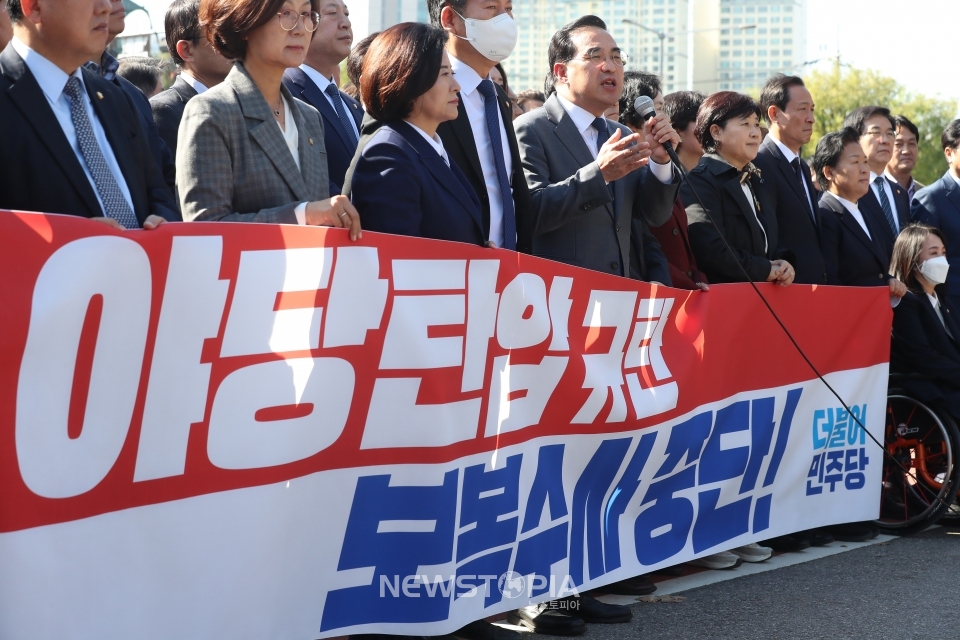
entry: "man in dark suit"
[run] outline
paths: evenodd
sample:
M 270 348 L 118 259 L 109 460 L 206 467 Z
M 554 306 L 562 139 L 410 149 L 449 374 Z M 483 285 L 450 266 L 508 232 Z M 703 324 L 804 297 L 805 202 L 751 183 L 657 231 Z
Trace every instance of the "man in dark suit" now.
M 588 15 L 566 25 L 552 37 L 548 57 L 556 79 L 555 90 L 542 108 L 519 117 L 516 124 L 524 171 L 532 196 L 537 221 L 532 245 L 536 255 L 615 275 L 627 275 L 631 259 L 631 226 L 633 217 L 641 212 L 634 204 L 639 200 L 647 223 L 657 227 L 669 218 L 679 185 L 662 142 L 680 142 L 664 113 L 644 123 L 643 136 L 602 117 L 605 110 L 619 100 L 623 85 L 623 56 L 601 19 Z
M 760 100 L 761 112 L 770 125 L 769 133 L 762 143 L 754 163 L 759 168 L 773 198 L 779 232 L 779 242 L 782 247 L 793 251 L 796 257 L 796 284 L 827 284 L 827 276 L 821 245 L 821 224 L 815 190 L 811 181 L 809 167 L 800 156 L 802 146 L 808 143 L 812 135 L 814 121 L 814 100 L 800 77 L 776 74 L 767 81 L 762 90 Z
M 912 216 L 914 220 L 940 229 L 946 238 L 948 260 L 953 265 L 960 265 L 960 119 L 955 119 L 944 129 L 941 140 L 948 165 L 948 170 L 937 182 L 919 191 L 913 201 Z M 948 299 L 953 309 L 960 309 L 960 266 L 950 268 L 947 278 Z
M 141 122 L 141 127 L 150 147 L 155 162 L 160 169 L 165 181 L 173 194 L 174 193 L 176 175 L 173 155 L 161 138 L 151 111 L 149 100 L 137 87 L 117 74 L 120 62 L 105 49 L 94 60 L 87 63 L 87 68 L 113 83 L 125 92 L 134 104 Z M 109 20 L 107 46 L 125 29 L 125 9 L 123 0 L 111 0 L 111 11 Z
M 153 159 L 134 107 L 127 95 L 114 84 L 81 67 L 105 48 L 110 7 L 106 0 L 45 0 L 42 15 L 37 0 L 5 0 L 14 26 L 14 39 L 0 54 L 0 167 L 0 208 L 68 214 L 97 219 L 118 228 L 154 228 L 165 220 L 180 220 L 176 205 Z
M 349 12 L 342 0 L 321 0 L 320 5 L 321 20 L 313 37 L 305 62 L 299 68 L 286 70 L 283 82 L 293 95 L 316 108 L 323 118 L 328 166 L 331 184 L 331 195 L 340 193 L 344 185 L 345 175 L 355 154 L 360 134 L 360 126 L 364 113 L 360 103 L 338 89 L 337 82 L 340 76 L 340 64 L 349 54 L 353 38 Z
M 870 188 L 866 195 L 857 204 L 865 216 L 872 216 L 876 219 L 884 222 L 878 242 L 885 253 L 891 256 L 894 241 L 901 229 L 909 223 L 910 216 L 909 211 L 910 203 L 905 189 L 895 182 L 888 179 L 884 176 L 885 167 L 892 157 L 895 134 L 895 122 L 888 109 L 878 106 L 866 106 L 855 110 L 846 116 L 844 126 L 853 128 L 859 133 L 861 145 L 865 151 L 870 172 Z
M 215 86 L 224 80 L 232 67 L 232 62 L 220 55 L 212 46 L 199 27 L 199 0 L 175 0 L 168 9 L 165 16 L 166 39 L 171 58 L 181 71 L 172 87 L 150 99 L 151 110 L 161 137 L 176 159 L 179 126 L 187 102 L 192 98 Z
M 466 175 L 481 201 L 485 236 L 493 246 L 530 252 L 533 223 L 530 196 L 521 168 L 520 155 L 513 127 L 511 102 L 501 87 L 488 78 L 495 64 L 509 56 L 516 44 L 516 26 L 512 19 L 503 23 L 491 40 L 491 31 L 484 32 L 484 37 L 478 41 L 473 32 L 468 33 L 467 20 L 484 22 L 512 11 L 510 0 L 426 0 L 431 24 L 444 29 L 450 34 L 447 51 L 461 88 L 457 119 L 440 125 L 437 132 L 450 156 Z
M 885 175 L 888 179 L 896 182 L 907 191 L 908 198 L 912 203 L 915 193 L 926 186 L 913 178 L 912 173 L 918 161 L 918 152 L 919 130 L 916 125 L 905 116 L 898 115 L 894 117 L 896 129 L 893 152 L 891 159 L 887 165 Z

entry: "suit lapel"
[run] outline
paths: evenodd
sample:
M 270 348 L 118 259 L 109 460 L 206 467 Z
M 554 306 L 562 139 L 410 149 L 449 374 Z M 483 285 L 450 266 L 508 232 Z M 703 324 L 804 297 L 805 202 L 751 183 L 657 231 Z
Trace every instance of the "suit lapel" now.
M 956 209 L 959 214 L 960 212 L 960 186 L 958 186 L 955 180 L 949 174 L 940 179 L 944 185 L 944 189 L 946 197 Z
M 477 148 L 472 129 L 464 104 L 464 100 L 462 95 L 458 93 L 459 102 L 458 107 L 458 117 L 450 123 L 450 127 L 453 132 L 455 138 L 460 145 L 469 161 L 469 168 L 474 172 L 477 182 L 481 184 L 485 182 Z M 461 167 L 462 170 L 466 170 L 466 167 Z
M 227 79 L 233 88 L 245 118 L 260 122 L 248 125 L 249 134 L 260 147 L 298 199 L 309 200 L 305 182 L 289 150 L 279 127 L 275 121 L 268 105 L 257 87 L 243 67 L 241 63 L 237 63 Z M 287 100 L 293 101 L 292 95 L 286 87 L 281 86 L 281 92 Z M 301 138 L 308 134 L 304 131 L 300 131 Z M 296 107 L 291 103 L 291 111 L 296 111 Z
M 11 47 L 7 47 L 0 56 L 0 61 L 5 75 L 14 82 L 8 90 L 8 95 L 32 126 L 39 140 L 43 143 L 75 188 L 93 216 L 102 216 L 103 213 L 92 187 L 84 172 L 79 160 L 70 145 L 40 87 L 20 57 Z
M 347 141 L 338 116 L 326 96 L 307 74 L 298 68 L 288 70 L 286 74 L 300 89 L 302 99 L 316 108 L 321 114 L 326 122 L 325 127 L 325 133 L 333 131 L 345 146 L 349 148 L 352 144 Z
M 138 117 L 133 114 L 137 126 L 131 130 L 123 125 L 130 124 L 130 119 L 122 117 L 117 105 L 111 102 L 110 98 L 104 99 L 99 98 L 104 92 L 96 90 L 99 82 L 106 82 L 85 69 L 83 71 L 85 87 L 101 125 L 105 132 L 109 143 L 129 189 L 135 212 L 142 219 L 138 211 L 138 194 L 142 192 L 137 188 L 139 184 L 138 165 L 133 161 L 131 141 L 141 134 Z M 122 88 L 118 87 L 122 99 L 126 98 Z
M 823 195 L 821 202 L 826 206 L 839 214 L 841 223 L 866 247 L 870 250 L 882 265 L 889 260 L 885 261 L 881 250 L 875 239 L 879 231 L 873 223 L 872 225 L 868 217 L 863 215 L 863 211 L 861 208 L 861 215 L 863 216 L 871 235 L 867 235 L 859 223 L 831 193 L 828 192 Z
M 554 132 L 557 138 L 573 157 L 578 167 L 584 167 L 596 161 L 586 144 L 580 132 L 556 96 L 551 96 L 544 106 L 551 120 L 555 125 Z M 604 205 L 608 213 L 615 221 L 616 215 L 612 202 Z M 614 181 L 614 198 L 622 196 L 622 187 L 617 185 L 619 181 Z
M 882 237 L 887 245 L 892 248 L 894 239 L 892 231 L 880 205 L 871 186 L 865 196 L 858 201 L 858 207 L 868 225 L 871 229 L 871 233 L 875 235 L 875 240 L 879 240 Z
M 174 84 L 171 88 L 175 90 L 183 103 L 187 102 L 198 94 L 196 90 L 180 76 L 178 76 Z
M 321 183 L 322 179 L 323 168 L 321 164 L 320 155 L 313 147 L 316 143 L 301 110 L 301 106 L 296 100 L 292 100 L 292 113 L 298 129 L 298 151 L 301 169 L 300 173 L 304 184 L 304 194 L 297 194 L 299 198 L 303 198 L 309 200 L 313 198 L 313 194 L 309 193 L 306 185 Z
M 364 111 L 359 103 L 351 97 L 340 91 L 341 100 L 343 101 L 347 111 L 353 119 L 359 132 L 364 115 Z
M 479 230 L 483 230 L 482 221 L 477 212 L 461 204 L 472 201 L 470 195 L 448 165 L 420 134 L 409 124 L 401 120 L 388 126 L 402 136 L 417 153 L 421 161 L 431 174 L 442 187 L 450 193 L 453 198 L 475 221 Z
M 767 251 L 764 251 L 764 230 L 760 228 L 758 221 L 759 215 L 754 215 L 754 210 L 747 198 L 739 181 L 739 177 L 735 177 L 727 181 L 724 186 L 728 193 L 732 196 L 739 206 L 751 230 L 751 235 L 755 253 L 762 255 L 766 255 Z M 766 244 L 770 244 L 769 239 Z
M 890 180 L 884 176 L 884 180 L 888 182 L 894 195 L 894 199 L 897 210 L 898 224 L 901 230 L 910 223 L 909 200 L 906 190 L 894 181 Z

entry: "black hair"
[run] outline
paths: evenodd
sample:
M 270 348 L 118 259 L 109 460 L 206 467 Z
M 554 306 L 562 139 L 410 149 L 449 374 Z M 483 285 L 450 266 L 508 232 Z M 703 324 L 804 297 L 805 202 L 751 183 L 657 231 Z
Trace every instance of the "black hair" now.
M 828 167 L 834 169 L 838 165 L 844 149 L 848 144 L 855 143 L 859 145 L 860 135 L 857 130 L 852 127 L 845 127 L 839 131 L 828 133 L 822 137 L 818 143 L 811 165 L 816 173 L 818 183 L 823 191 L 828 190 L 829 184 L 825 176 L 824 169 Z
M 442 28 L 441 19 L 441 12 L 444 7 L 449 6 L 462 15 L 467 5 L 467 0 L 426 0 L 430 23 L 434 26 Z
M 797 76 L 789 76 L 779 73 L 770 77 L 765 84 L 762 89 L 759 102 L 763 118 L 770 124 L 769 107 L 775 106 L 782 111 L 786 110 L 790 96 L 790 88 L 796 86 L 805 87 L 803 80 Z
M 545 77 L 544 84 L 544 94 L 547 98 L 555 92 L 555 78 L 552 70 L 547 72 Z
M 699 109 L 695 134 L 705 152 L 715 152 L 719 146 L 710 131 L 712 126 L 716 125 L 722 129 L 729 120 L 736 118 L 745 118 L 754 115 L 761 117 L 759 104 L 749 96 L 741 93 L 729 91 L 721 91 L 706 98 Z
M 162 68 L 160 62 L 154 59 L 146 57 L 130 57 L 121 59 L 117 74 L 131 83 L 147 96 L 150 96 L 162 79 Z
M 894 118 L 894 129 L 905 128 L 913 133 L 913 134 L 919 143 L 920 138 L 919 131 L 917 126 L 905 116 L 901 115 L 896 115 Z
M 693 91 L 679 91 L 667 95 L 664 99 L 664 112 L 670 119 L 672 127 L 679 132 L 687 129 L 691 122 L 696 122 L 698 110 L 706 98 L 704 93 Z
M 199 0 L 175 0 L 166 11 L 164 23 L 168 50 L 171 57 L 175 64 L 182 66 L 185 62 L 179 55 L 177 51 L 177 44 L 180 40 L 195 42 L 204 37 L 199 25 Z
M 624 73 L 623 90 L 619 103 L 619 119 L 621 123 L 638 128 L 642 126 L 643 120 L 634 107 L 635 100 L 641 96 L 646 96 L 653 100 L 661 91 L 661 79 L 657 75 L 642 71 L 628 71 Z
M 551 38 L 548 49 L 548 62 L 551 76 L 556 63 L 565 63 L 573 59 L 577 52 L 576 47 L 572 40 L 573 33 L 584 28 L 598 28 L 603 30 L 607 29 L 605 22 L 599 17 L 592 15 L 585 15 L 561 27 Z M 545 93 L 549 94 L 552 90 L 548 90 L 545 85 Z
M 20 0 L 6 0 L 6 6 L 8 15 L 13 23 L 17 23 L 24 18 L 22 7 Z
M 944 130 L 941 137 L 941 143 L 944 150 L 948 148 L 957 149 L 960 144 L 960 119 L 955 119 L 948 124 Z
M 844 123 L 844 127 L 851 127 L 857 131 L 860 136 L 864 135 L 865 121 L 875 116 L 880 115 L 885 117 L 890 123 L 895 130 L 896 124 L 891 114 L 890 110 L 884 107 L 872 105 L 873 106 L 864 106 L 856 109 L 846 116 Z

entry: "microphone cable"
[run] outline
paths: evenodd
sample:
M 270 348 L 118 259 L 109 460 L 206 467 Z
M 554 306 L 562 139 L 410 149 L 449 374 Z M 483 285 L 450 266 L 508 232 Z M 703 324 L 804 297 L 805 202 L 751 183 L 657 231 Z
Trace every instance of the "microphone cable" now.
M 721 239 L 726 249 L 733 257 L 740 271 L 799 354 L 817 377 L 840 403 L 848 414 L 867 435 L 883 452 L 891 460 L 907 475 L 910 475 L 908 469 L 878 440 L 866 428 L 858 416 L 851 412 L 849 405 L 827 381 L 803 350 L 744 267 L 717 224 L 712 214 L 702 201 L 699 195 L 688 179 L 688 174 L 679 159 L 671 143 L 667 141 L 663 145 L 683 180 L 687 185 Z M 639 96 L 634 103 L 635 109 L 644 122 L 656 115 L 652 99 L 647 96 Z M 917 482 L 914 486 L 922 487 L 925 492 L 932 494 L 933 490 L 927 487 L 921 482 Z M 948 506 L 941 497 L 933 494 L 932 498 L 944 506 Z M 833 435 L 836 425 L 834 423 L 827 438 L 828 442 Z M 957 465 L 957 452 L 954 452 L 953 466 Z M 944 480 L 945 484 L 949 479 L 949 475 Z M 821 459 L 821 465 L 826 462 Z

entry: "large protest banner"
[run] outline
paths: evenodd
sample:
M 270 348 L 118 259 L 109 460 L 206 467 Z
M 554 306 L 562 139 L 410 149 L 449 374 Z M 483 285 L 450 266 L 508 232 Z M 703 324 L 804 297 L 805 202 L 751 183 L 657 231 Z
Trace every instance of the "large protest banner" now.
M 472 620 L 591 588 L 757 540 L 817 526 L 878 517 L 882 453 L 814 375 L 748 285 L 714 286 L 705 294 L 658 287 L 500 250 L 367 233 L 355 244 L 341 230 L 227 223 L 166 225 L 155 231 L 118 232 L 79 218 L 0 212 L 0 638 L 315 638 L 367 632 L 430 635 L 450 632 Z M 807 354 L 876 438 L 882 433 L 891 316 L 886 290 L 763 285 L 759 286 Z

